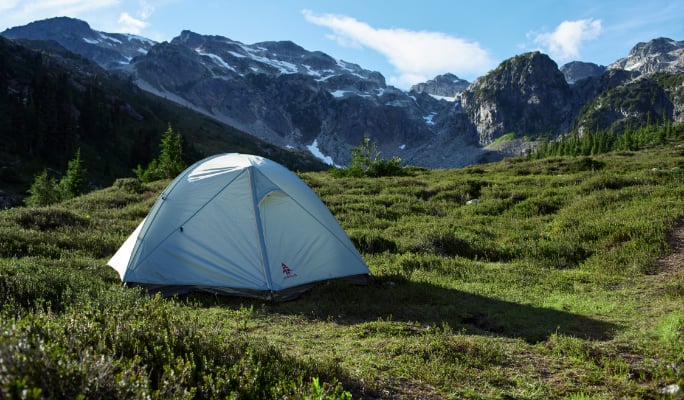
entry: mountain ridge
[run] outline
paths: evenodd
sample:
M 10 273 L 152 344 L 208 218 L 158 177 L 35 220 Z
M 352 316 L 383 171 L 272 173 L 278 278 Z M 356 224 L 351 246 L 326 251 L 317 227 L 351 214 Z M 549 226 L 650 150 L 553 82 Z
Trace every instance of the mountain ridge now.
M 94 31 L 84 22 L 67 18 L 39 21 L 2 32 L 7 37 L 39 37 L 42 23 L 53 39 L 114 73 L 121 74 L 142 89 L 190 108 L 280 147 L 307 151 L 337 165 L 344 165 L 351 159 L 350 151 L 366 134 L 376 141 L 383 156 L 403 158 L 404 163 L 435 168 L 449 168 L 510 156 L 510 149 L 487 148 L 499 137 L 509 133 L 530 138 L 559 135 L 575 130 L 594 129 L 598 123 L 584 108 L 603 93 L 625 85 L 633 85 L 637 78 L 649 79 L 651 75 L 662 70 L 679 75 L 684 71 L 684 42 L 661 38 L 637 45 L 628 56 L 604 68 L 590 63 L 568 64 L 560 68 L 546 55 L 534 52 L 522 54 L 503 61 L 498 67 L 471 83 L 448 73 L 416 86 L 408 92 L 389 86 L 382 75 L 317 51 L 309 51 L 290 41 L 268 41 L 249 45 L 217 35 L 204 35 L 185 30 L 171 41 L 159 43 Z M 676 90 L 660 90 L 659 107 L 632 107 L 629 112 L 610 112 L 601 117 L 601 127 L 624 126 L 626 119 L 645 120 L 664 110 L 670 120 L 681 121 L 681 99 L 673 94 Z M 114 50 L 121 52 L 118 57 L 104 57 Z M 63 37 L 54 33 L 61 30 Z

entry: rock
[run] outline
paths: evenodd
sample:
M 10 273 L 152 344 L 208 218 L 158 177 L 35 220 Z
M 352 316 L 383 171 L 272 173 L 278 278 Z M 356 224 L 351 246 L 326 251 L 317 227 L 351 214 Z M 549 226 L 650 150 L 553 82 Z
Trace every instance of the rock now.
M 494 70 L 473 82 L 462 95 L 463 108 L 476 127 L 480 144 L 486 146 L 502 135 L 513 132 L 522 135 L 548 134 L 548 132 L 567 132 L 570 128 L 569 124 L 573 116 L 573 107 L 571 91 L 569 85 L 553 60 L 546 55 L 539 52 L 530 52 L 512 58 L 503 62 Z
M 459 78 L 455 75 L 448 72 L 447 74 L 439 75 L 433 79 L 426 82 L 413 85 L 410 90 L 412 92 L 429 94 L 438 98 L 454 99 L 468 87 L 470 83 L 467 81 Z
M 646 42 L 640 42 L 632 48 L 628 56 L 617 61 L 609 65 L 607 69 L 622 69 L 630 71 L 636 71 L 642 74 L 650 74 L 658 72 L 668 72 L 679 73 L 684 72 L 684 41 L 677 41 L 667 38 L 662 37 Z
M 682 392 L 681 387 L 677 384 L 671 384 L 666 386 L 661 389 L 661 393 L 671 395 L 676 395 Z
M 580 80 L 591 77 L 600 76 L 606 71 L 606 67 L 592 63 L 576 61 L 573 61 L 560 67 L 560 70 L 568 83 L 574 83 Z

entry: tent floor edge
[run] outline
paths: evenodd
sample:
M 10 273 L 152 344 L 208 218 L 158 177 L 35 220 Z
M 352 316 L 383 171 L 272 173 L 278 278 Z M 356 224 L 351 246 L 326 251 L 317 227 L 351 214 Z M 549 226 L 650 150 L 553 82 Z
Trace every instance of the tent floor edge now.
M 268 290 L 261 290 L 242 288 L 219 287 L 195 285 L 168 285 L 150 284 L 135 282 L 125 282 L 123 286 L 133 288 L 140 288 L 147 294 L 153 295 L 158 294 L 164 297 L 182 296 L 194 293 L 202 292 L 220 295 L 251 298 L 277 302 L 290 301 L 298 298 L 306 292 L 318 285 L 327 282 L 338 281 L 357 286 L 366 286 L 371 284 L 375 281 L 372 276 L 368 274 L 358 274 L 314 282 L 276 291 Z

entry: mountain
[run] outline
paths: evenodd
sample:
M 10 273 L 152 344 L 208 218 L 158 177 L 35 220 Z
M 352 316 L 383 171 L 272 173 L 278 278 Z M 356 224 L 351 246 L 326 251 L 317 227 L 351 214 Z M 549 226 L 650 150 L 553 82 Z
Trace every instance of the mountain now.
M 571 92 L 569 85 L 553 60 L 546 55 L 539 52 L 530 52 L 512 58 L 503 62 L 494 70 L 473 82 L 462 95 L 463 107 L 471 120 L 475 124 L 481 145 L 490 144 L 498 137 L 508 133 L 536 135 L 568 131 L 572 120 L 572 104 L 568 102 Z
M 580 80 L 590 77 L 600 76 L 606 71 L 606 67 L 592 63 L 577 61 L 573 61 L 560 67 L 560 71 L 564 76 L 568 83 L 574 83 Z
M 682 74 L 682 43 L 665 38 L 637 44 L 627 57 L 606 68 L 588 63 L 573 62 L 559 68 L 547 55 L 537 52 L 524 53 L 504 61 L 496 68 L 470 84 L 452 74 L 440 75 L 427 82 L 415 85 L 409 93 L 388 85 L 381 74 L 316 51 L 309 51 L 290 41 L 276 41 L 246 44 L 224 37 L 184 31 L 169 42 L 158 43 L 134 36 L 92 31 L 85 22 L 64 18 L 54 18 L 6 30 L 2 35 L 15 38 L 51 40 L 93 61 L 136 87 L 279 147 L 310 153 L 330 164 L 345 165 L 351 158 L 350 150 L 367 135 L 376 142 L 383 158 L 399 157 L 407 164 L 436 168 L 451 168 L 517 154 L 534 145 L 534 140 L 587 129 L 621 129 L 648 121 L 681 120 L 684 103 L 676 78 Z M 502 146 L 499 137 L 515 138 L 512 144 Z
M 96 42 L 95 38 L 118 37 L 114 34 L 93 31 L 84 23 L 66 18 L 54 18 L 3 31 L 3 36 L 48 39 L 53 40 L 114 72 L 121 74 L 144 90 L 192 109 L 281 147 L 310 152 L 331 163 L 345 165 L 351 158 L 350 149 L 355 146 L 367 135 L 377 142 L 383 157 L 399 156 L 408 164 L 445 167 L 462 166 L 476 161 L 483 151 L 470 136 L 472 129 L 454 132 L 452 127 L 464 125 L 463 118 L 453 121 L 454 105 L 427 95 L 410 94 L 386 84 L 384 77 L 378 72 L 366 70 L 357 65 L 333 58 L 323 53 L 308 51 L 289 41 L 266 42 L 249 45 L 223 37 L 204 35 L 185 31 L 169 42 L 155 44 L 126 62 L 133 47 L 109 47 L 111 41 L 101 40 Z M 464 153 L 451 158 L 447 152 L 443 157 L 435 157 L 432 144 L 448 136 L 463 144 L 465 151 L 449 147 L 450 152 Z M 112 56 L 106 60 L 92 58 L 96 48 L 100 52 L 120 52 L 119 56 Z M 436 165 L 434 159 L 442 160 Z
M 435 78 L 426 82 L 416 84 L 411 87 L 410 92 L 422 93 L 426 93 L 438 99 L 443 99 L 452 101 L 469 86 L 470 82 L 459 78 L 455 75 L 450 73 L 436 76 Z
M 279 146 L 320 153 L 336 164 L 345 165 L 350 159 L 350 149 L 359 143 L 366 133 L 379 144 L 379 150 L 388 157 L 398 156 L 420 164 L 420 160 L 411 160 L 412 153 L 434 135 L 436 111 L 427 104 L 433 99 L 425 99 L 422 104 L 401 90 L 386 85 L 384 78 L 380 73 L 363 69 L 357 65 L 334 59 L 324 53 L 308 51 L 291 42 L 265 42 L 248 45 L 219 36 L 207 36 L 185 31 L 170 42 L 157 45 L 145 56 L 132 60 L 127 70 L 137 85 L 155 94 L 172 99 Z
M 646 42 L 641 42 L 634 46 L 627 57 L 621 59 L 609 65 L 607 69 L 621 69 L 629 71 L 635 71 L 641 74 L 650 74 L 660 72 L 680 73 L 684 72 L 684 41 L 677 41 L 667 38 L 659 38 Z
M 92 30 L 86 22 L 77 19 L 66 17 L 58 17 L 45 20 L 33 22 L 24 26 L 11 28 L 2 32 L 2 36 L 12 39 L 24 39 L 45 41 L 52 40 L 59 42 L 62 46 L 68 50 L 81 55 L 95 62 L 105 69 L 115 68 L 129 63 L 134 57 L 145 54 L 156 42 L 136 35 L 100 32 Z
M 0 207 L 16 204 L 26 192 L 35 174 L 46 168 L 59 177 L 78 147 L 88 172 L 91 185 L 98 186 L 108 185 L 117 177 L 132 176 L 132 171 L 138 164 L 145 165 L 156 155 L 160 136 L 170 125 L 184 136 L 185 159 L 188 164 L 217 152 L 240 152 L 264 155 L 296 170 L 320 170 L 326 166 L 308 153 L 290 151 L 262 141 L 206 116 L 141 90 L 129 80 L 111 74 L 92 62 L 65 49 L 55 42 L 30 41 L 31 48 L 26 47 L 24 41 L 13 41 L 0 37 L 0 86 L 4 94 L 0 97 Z

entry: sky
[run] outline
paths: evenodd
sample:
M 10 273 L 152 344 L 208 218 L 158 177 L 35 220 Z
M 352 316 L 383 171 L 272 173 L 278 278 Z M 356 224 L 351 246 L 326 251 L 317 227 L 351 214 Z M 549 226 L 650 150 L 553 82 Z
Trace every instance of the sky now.
M 207 0 L 0 0 L 0 31 L 34 21 L 59 16 L 78 18 L 88 22 L 92 29 L 110 33 L 132 33 L 158 41 L 169 41 L 185 30 L 207 35 L 219 35 L 247 44 L 268 41 L 290 40 L 310 51 L 321 51 L 331 56 L 383 74 L 388 84 L 407 90 L 410 86 L 448 72 L 470 81 L 485 74 L 506 59 L 528 51 L 540 51 L 548 55 L 560 66 L 573 60 L 608 65 L 626 56 L 634 45 L 660 37 L 684 41 L 684 1 L 638 0 L 603 1 L 599 0 L 477 0 Z

